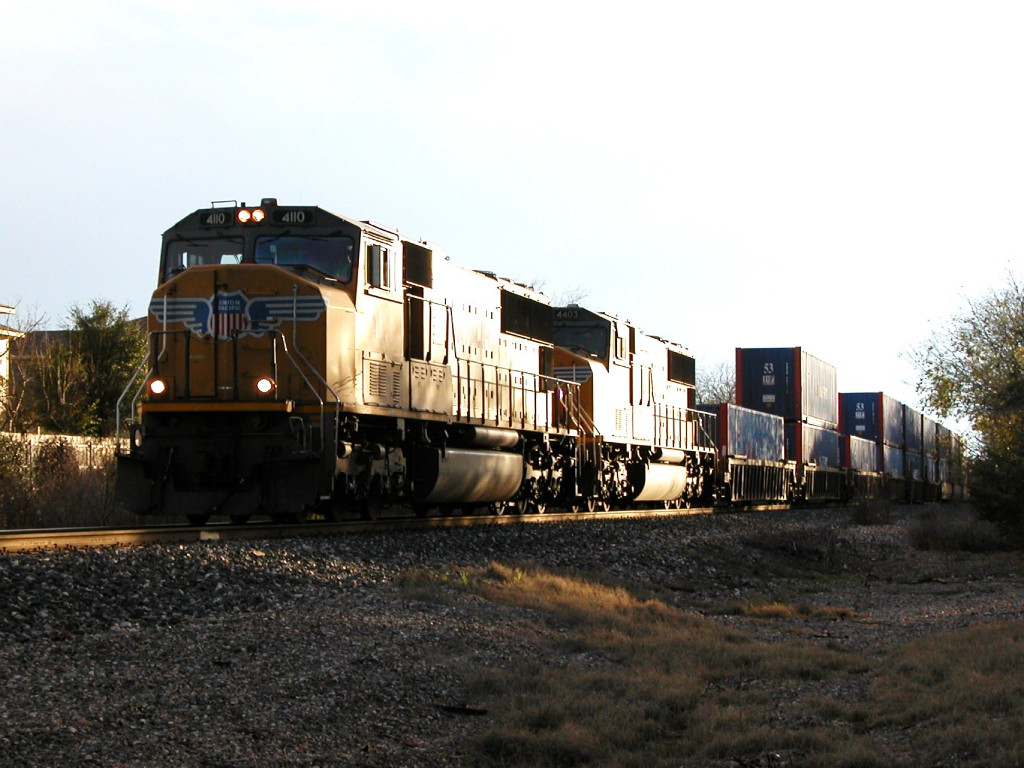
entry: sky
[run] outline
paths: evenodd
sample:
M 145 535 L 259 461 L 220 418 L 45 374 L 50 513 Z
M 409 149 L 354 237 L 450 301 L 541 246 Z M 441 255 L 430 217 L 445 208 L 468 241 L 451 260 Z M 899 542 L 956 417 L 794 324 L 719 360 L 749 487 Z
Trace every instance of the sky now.
M 6 9 L 0 32 L 0 303 L 59 328 L 73 306 L 106 299 L 140 317 L 155 286 L 161 234 L 182 216 L 217 199 L 256 202 L 264 196 L 382 223 L 442 246 L 456 263 L 535 284 L 556 298 L 581 294 L 580 304 L 631 320 L 646 331 L 687 345 L 701 367 L 733 361 L 735 347 L 800 347 L 837 368 L 840 391 L 881 391 L 917 406 L 912 351 L 973 299 L 1004 283 L 1024 251 L 1024 45 L 1024 5 L 1017 2 L 826 2 L 533 2 L 278 2 L 38 0 Z

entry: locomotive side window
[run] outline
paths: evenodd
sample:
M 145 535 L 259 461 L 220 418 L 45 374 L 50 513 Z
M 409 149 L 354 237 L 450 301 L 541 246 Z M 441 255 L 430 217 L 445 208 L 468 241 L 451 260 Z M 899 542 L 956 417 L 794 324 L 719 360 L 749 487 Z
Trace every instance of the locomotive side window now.
M 386 246 L 377 244 L 367 245 L 367 257 L 366 261 L 367 269 L 366 279 L 369 286 L 389 290 L 393 288 L 392 273 L 392 267 L 390 249 Z
M 668 350 L 668 379 L 673 382 L 685 384 L 692 386 L 696 384 L 696 369 L 695 360 L 693 357 Z
M 352 238 L 344 236 L 280 236 L 276 237 L 262 237 L 256 240 L 255 262 L 283 266 L 303 266 L 317 271 L 328 277 L 343 283 L 349 282 L 353 274 L 355 258 L 355 248 Z
M 615 358 L 625 360 L 628 356 L 628 349 L 626 336 L 619 335 L 617 328 L 615 339 Z
M 242 260 L 243 244 L 241 238 L 215 238 L 202 240 L 175 240 L 168 244 L 161 272 L 161 282 L 167 281 L 180 272 L 194 266 L 216 264 L 237 264 Z

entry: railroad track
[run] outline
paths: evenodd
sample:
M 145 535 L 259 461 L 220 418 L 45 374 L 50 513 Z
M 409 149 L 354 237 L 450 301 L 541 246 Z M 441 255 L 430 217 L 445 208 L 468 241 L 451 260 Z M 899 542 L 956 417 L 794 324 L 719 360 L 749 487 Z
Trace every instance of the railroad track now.
M 597 512 L 551 512 L 529 515 L 477 515 L 421 517 L 407 516 L 383 517 L 374 521 L 356 520 L 337 522 L 311 522 L 292 524 L 254 522 L 241 525 L 218 523 L 201 526 L 175 525 L 116 528 L 111 527 L 62 529 L 18 530 L 0 532 L 0 552 L 14 552 L 51 549 L 141 545 L 156 543 L 195 542 L 287 538 L 347 534 L 386 530 L 401 531 L 486 525 L 509 525 L 591 520 L 602 520 L 678 516 L 713 512 L 712 508 L 694 508 L 682 510 L 617 510 Z

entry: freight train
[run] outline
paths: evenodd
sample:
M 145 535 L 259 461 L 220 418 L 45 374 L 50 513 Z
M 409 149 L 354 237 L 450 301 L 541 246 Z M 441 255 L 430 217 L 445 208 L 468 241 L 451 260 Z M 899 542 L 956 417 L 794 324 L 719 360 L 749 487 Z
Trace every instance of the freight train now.
M 407 238 L 387 226 L 338 216 L 319 207 L 279 205 L 274 198 L 255 205 L 217 203 L 189 214 L 164 233 L 156 288 L 147 315 L 148 355 L 118 404 L 118 430 L 128 441 L 118 452 L 118 499 L 132 511 L 183 516 L 196 525 L 220 515 L 240 523 L 257 514 L 284 520 L 352 514 L 373 519 L 388 505 L 408 505 L 415 513 L 542 512 L 551 504 L 574 510 L 646 505 L 663 507 L 844 498 L 853 493 L 894 493 L 884 474 L 889 464 L 856 465 L 848 444 L 871 436 L 841 434 L 807 407 L 778 415 L 765 388 L 780 382 L 799 387 L 805 377 L 762 374 L 759 386 L 741 386 L 754 351 L 738 350 L 738 390 L 761 402 L 758 410 L 725 404 L 709 411 L 696 403 L 695 361 L 681 345 L 643 332 L 627 319 L 577 306 L 554 306 L 545 294 L 492 273 L 458 267 L 435 243 Z M 809 449 L 818 428 L 848 446 L 846 458 Z M 785 360 L 757 360 L 763 370 Z M 875 439 L 880 457 L 887 441 Z

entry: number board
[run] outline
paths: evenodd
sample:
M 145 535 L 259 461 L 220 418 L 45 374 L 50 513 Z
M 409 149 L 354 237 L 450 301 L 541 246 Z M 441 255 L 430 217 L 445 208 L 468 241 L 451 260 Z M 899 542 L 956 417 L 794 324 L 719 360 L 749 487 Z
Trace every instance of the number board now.
M 311 225 L 316 223 L 315 208 L 278 208 L 273 210 L 272 215 L 273 222 L 278 224 L 299 225 Z
M 234 209 L 230 208 L 215 208 L 198 211 L 196 215 L 200 226 L 213 226 L 220 227 L 234 224 Z

